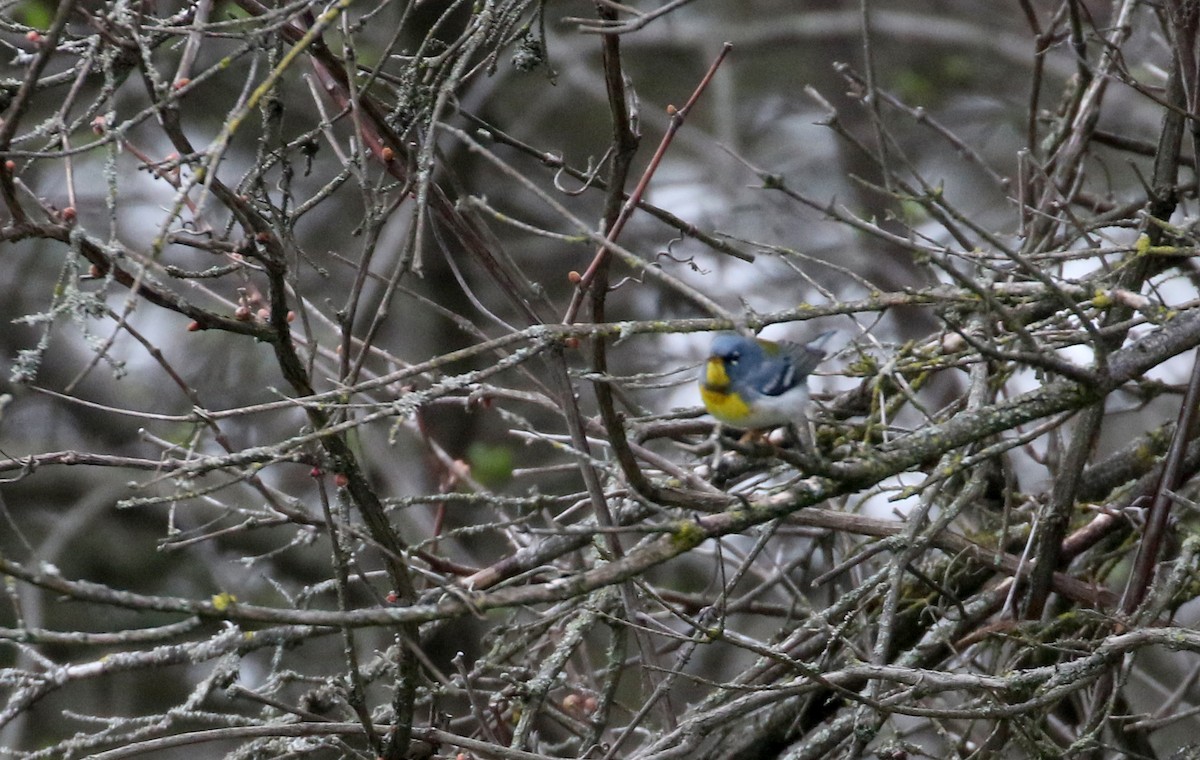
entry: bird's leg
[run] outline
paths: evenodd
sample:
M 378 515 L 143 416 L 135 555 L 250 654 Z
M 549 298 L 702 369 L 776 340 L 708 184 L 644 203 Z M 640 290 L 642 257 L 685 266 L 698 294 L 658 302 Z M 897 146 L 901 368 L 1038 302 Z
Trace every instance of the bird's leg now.
M 765 431 L 760 429 L 749 429 L 744 432 L 738 442 L 739 444 L 747 446 L 756 446 L 770 442 Z
M 723 435 L 727 429 L 723 424 L 717 422 L 713 434 L 713 454 L 709 471 L 715 474 L 719 472 L 726 454 L 731 454 L 731 462 L 736 455 L 749 456 L 763 447 L 771 445 L 765 436 L 765 432 L 761 430 L 746 430 L 738 440 L 730 445 L 732 450 L 728 451 L 722 441 Z M 730 461 L 724 464 L 729 465 Z

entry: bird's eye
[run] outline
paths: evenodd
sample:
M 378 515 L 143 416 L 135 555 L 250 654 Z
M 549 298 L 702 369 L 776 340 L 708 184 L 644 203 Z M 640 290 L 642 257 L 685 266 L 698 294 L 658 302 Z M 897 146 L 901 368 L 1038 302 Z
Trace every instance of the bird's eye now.
M 729 355 L 728 359 L 728 363 L 732 365 L 736 365 L 740 358 L 740 353 L 734 352 Z

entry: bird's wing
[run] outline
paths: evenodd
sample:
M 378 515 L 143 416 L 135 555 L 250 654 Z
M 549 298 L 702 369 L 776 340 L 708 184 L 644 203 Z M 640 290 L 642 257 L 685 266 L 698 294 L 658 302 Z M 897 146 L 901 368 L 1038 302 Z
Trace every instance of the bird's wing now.
M 772 362 L 770 371 L 763 379 L 759 389 L 766 395 L 778 396 L 789 390 L 802 381 L 816 368 L 826 355 L 822 347 L 836 331 L 829 331 L 818 336 L 813 341 L 803 345 L 787 341 L 778 341 L 779 353 L 775 358 L 784 360 Z

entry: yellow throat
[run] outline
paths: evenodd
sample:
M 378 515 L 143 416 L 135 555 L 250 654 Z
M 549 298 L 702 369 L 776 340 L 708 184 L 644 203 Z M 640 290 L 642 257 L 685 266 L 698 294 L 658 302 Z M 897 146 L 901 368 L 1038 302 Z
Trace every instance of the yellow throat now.
M 700 392 L 702 400 L 709 413 L 722 422 L 735 425 L 750 414 L 750 408 L 739 396 L 730 392 L 730 380 L 725 370 L 724 362 L 718 357 L 709 357 L 706 365 L 704 377 L 700 384 Z

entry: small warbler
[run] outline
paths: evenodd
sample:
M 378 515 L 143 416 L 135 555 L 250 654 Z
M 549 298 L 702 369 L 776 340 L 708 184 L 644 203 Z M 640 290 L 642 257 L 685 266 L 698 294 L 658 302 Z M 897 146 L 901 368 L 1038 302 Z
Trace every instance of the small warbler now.
M 707 411 L 721 423 L 743 430 L 760 430 L 805 421 L 809 397 L 807 378 L 825 356 L 822 346 L 836 331 L 823 333 L 806 345 L 783 341 L 779 342 L 748 338 L 738 333 L 719 333 L 714 337 L 709 356 L 699 378 L 700 394 Z

